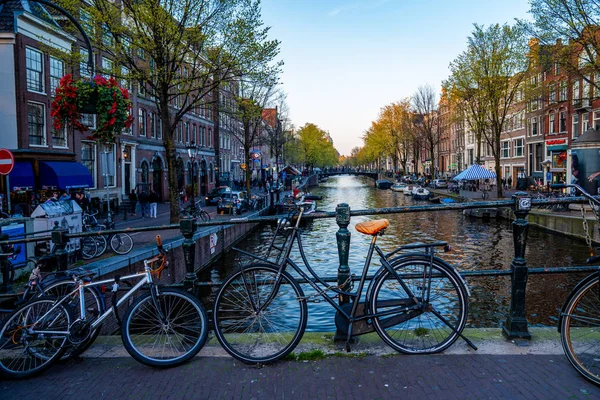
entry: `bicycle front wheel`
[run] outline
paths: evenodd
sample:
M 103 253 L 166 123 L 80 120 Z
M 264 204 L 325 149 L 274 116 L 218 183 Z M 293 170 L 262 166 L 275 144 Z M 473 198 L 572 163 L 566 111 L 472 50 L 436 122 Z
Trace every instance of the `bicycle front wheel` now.
M 252 364 L 261 363 L 265 364 L 274 362 L 286 356 L 292 351 L 302 338 L 307 322 L 307 306 L 303 291 L 293 277 L 286 272 L 282 272 L 278 283 L 279 269 L 264 265 L 257 265 L 244 268 L 230 277 L 223 285 L 216 298 L 214 308 L 214 317 L 215 333 L 220 343 L 230 355 L 242 362 Z
M 406 287 L 393 275 L 386 271 L 375 281 L 370 304 L 371 310 L 376 316 L 373 321 L 376 330 L 382 339 L 395 350 L 410 354 L 427 354 L 436 353 L 444 350 L 454 343 L 465 326 L 468 310 L 467 291 L 461 279 L 453 270 L 434 260 L 431 266 L 428 258 L 407 258 L 396 261 L 393 267 Z
M 155 301 L 150 292 L 146 292 L 135 301 L 125 314 L 121 327 L 121 334 L 124 346 L 132 357 L 143 364 L 155 367 L 171 367 L 179 365 L 195 356 L 200 350 L 206 341 L 208 330 L 208 320 L 206 312 L 199 300 L 187 292 L 175 289 L 160 289 Z
M 116 253 L 122 255 L 129 253 L 133 247 L 133 241 L 130 235 L 126 233 L 118 233 L 111 236 L 110 243 L 111 249 Z
M 572 365 L 587 379 L 600 385 L 600 300 L 600 289 L 598 277 L 595 277 L 582 286 L 569 300 L 562 316 L 561 325 L 561 342 L 566 355 Z
M 96 256 L 97 250 L 97 242 L 91 237 L 87 236 L 82 238 L 80 243 L 82 255 L 83 260 L 88 260 Z
M 0 375 L 9 378 L 26 378 L 45 370 L 56 360 L 60 358 L 67 348 L 67 334 L 45 333 L 43 331 L 62 332 L 68 332 L 70 324 L 73 320 L 68 308 L 62 304 L 57 306 L 51 311 L 56 302 L 56 298 L 50 297 L 41 297 L 28 302 L 21 308 L 13 312 L 0 330 Z

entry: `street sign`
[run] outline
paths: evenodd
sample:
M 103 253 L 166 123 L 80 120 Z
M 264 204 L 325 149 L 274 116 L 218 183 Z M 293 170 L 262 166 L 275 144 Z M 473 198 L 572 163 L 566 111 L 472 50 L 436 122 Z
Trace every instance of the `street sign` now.
M 13 169 L 15 163 L 14 161 L 14 157 L 12 153 L 12 152 L 7 149 L 0 149 L 0 175 L 8 175 Z

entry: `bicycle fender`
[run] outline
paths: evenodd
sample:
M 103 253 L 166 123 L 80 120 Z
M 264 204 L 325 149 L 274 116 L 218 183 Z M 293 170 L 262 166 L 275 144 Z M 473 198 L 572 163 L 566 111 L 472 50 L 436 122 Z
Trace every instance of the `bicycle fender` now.
M 564 302 L 561 308 L 559 315 L 557 329 L 558 332 L 561 333 L 561 329 L 563 317 L 564 312 L 568 303 L 573 297 L 580 289 L 582 287 L 587 284 L 591 281 L 595 279 L 599 278 L 599 272 L 595 272 L 589 275 L 579 282 L 571 291 Z

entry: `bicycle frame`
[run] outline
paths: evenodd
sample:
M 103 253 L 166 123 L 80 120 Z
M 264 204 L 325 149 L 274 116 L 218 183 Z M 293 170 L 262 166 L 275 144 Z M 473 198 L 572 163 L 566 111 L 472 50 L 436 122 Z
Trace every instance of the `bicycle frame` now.
M 140 281 L 125 293 L 115 305 L 114 304 L 97 318 L 90 326 L 90 330 L 94 330 L 107 318 L 114 312 L 115 307 L 119 306 L 129 299 L 134 294 L 146 283 L 150 284 L 151 293 L 156 303 L 156 292 L 153 290 L 154 284 L 152 276 L 152 271 L 149 266 L 153 262 L 158 260 L 161 256 L 157 256 L 149 260 L 144 260 L 144 271 L 122 277 L 123 280 L 134 279 L 140 279 Z M 115 279 L 110 279 L 94 282 L 84 282 L 80 276 L 77 281 L 77 287 L 71 292 L 55 303 L 44 315 L 40 317 L 38 321 L 43 320 L 58 307 L 77 292 L 79 294 L 80 318 L 72 322 L 71 327 L 75 322 L 82 321 L 86 321 L 85 302 L 84 290 L 88 287 L 94 287 L 108 284 L 115 283 Z M 69 336 L 72 333 L 69 331 L 37 331 L 33 329 L 28 332 L 34 334 L 49 334 Z M 160 313 L 160 307 L 157 308 Z
M 433 246 L 445 245 L 445 242 L 438 242 L 427 245 L 410 245 L 405 248 L 414 248 L 423 247 L 427 248 L 425 255 L 430 257 L 429 269 L 424 269 L 422 276 L 423 280 L 423 287 L 428 287 L 423 300 L 414 295 L 387 259 L 403 249 L 403 246 L 390 253 L 386 254 L 376 245 L 376 236 L 373 236 L 365 261 L 357 290 L 353 292 L 345 291 L 324 282 L 312 268 L 304 252 L 300 235 L 299 225 L 303 212 L 303 207 L 300 207 L 298 216 L 295 226 L 283 229 L 293 229 L 292 236 L 284 250 L 285 254 L 281 263 L 278 264 L 240 249 L 233 248 L 238 251 L 268 264 L 279 267 L 283 272 L 288 264 L 322 297 L 351 323 L 358 321 L 411 311 L 417 311 L 422 308 L 422 304 L 429 302 L 432 274 L 432 265 L 434 254 Z M 378 254 L 383 264 L 376 276 L 383 273 L 384 269 L 394 276 L 410 298 L 410 303 L 395 309 L 375 314 L 371 310 L 367 310 L 363 315 L 357 316 L 359 301 L 354 301 L 350 314 L 332 298 L 325 293 L 330 290 L 339 295 L 348 296 L 354 299 L 360 299 L 374 252 Z M 297 241 L 302 260 L 310 275 L 303 271 L 290 257 L 291 251 L 295 241 Z M 268 307 L 277 294 L 283 276 L 279 274 L 275 283 L 274 289 L 264 303 L 257 308 L 253 303 L 255 311 Z M 369 305 L 369 290 L 365 295 L 365 304 Z M 415 315 L 409 314 L 403 318 L 410 319 Z M 317 282 L 324 286 L 324 289 L 317 284 Z M 244 276 L 244 284 L 246 285 Z

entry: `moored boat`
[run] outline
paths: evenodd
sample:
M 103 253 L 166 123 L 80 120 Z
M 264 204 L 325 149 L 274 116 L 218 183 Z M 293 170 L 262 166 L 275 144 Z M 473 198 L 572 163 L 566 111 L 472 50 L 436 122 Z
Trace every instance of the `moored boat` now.
M 393 183 L 388 180 L 384 179 L 382 179 L 376 181 L 376 184 L 379 189 L 390 189 Z
M 428 200 L 431 195 L 431 193 L 426 189 L 419 186 L 415 186 L 412 191 L 412 197 L 417 200 Z
M 408 185 L 404 183 L 400 182 L 396 182 L 391 186 L 391 190 L 397 192 L 404 192 L 404 190 Z

